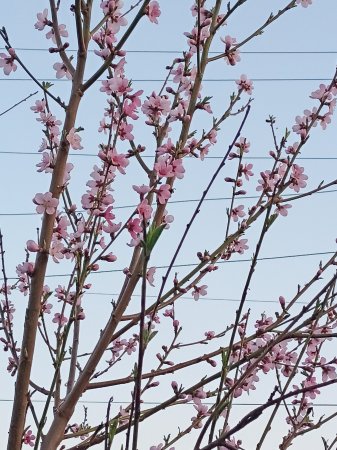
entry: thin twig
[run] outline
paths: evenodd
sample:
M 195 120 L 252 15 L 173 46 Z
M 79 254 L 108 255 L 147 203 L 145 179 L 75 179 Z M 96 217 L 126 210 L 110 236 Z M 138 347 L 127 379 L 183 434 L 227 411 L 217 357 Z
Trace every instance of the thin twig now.
M 6 110 L 0 113 L 0 117 L 4 115 L 22 103 L 26 101 L 30 98 L 38 93 L 38 91 L 32 93 L 23 99 L 16 103 L 12 106 Z

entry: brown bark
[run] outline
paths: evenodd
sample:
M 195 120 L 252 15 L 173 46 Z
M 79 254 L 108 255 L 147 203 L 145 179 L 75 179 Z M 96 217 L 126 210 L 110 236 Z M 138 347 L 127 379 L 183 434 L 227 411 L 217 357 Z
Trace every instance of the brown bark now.
M 48 252 L 50 247 L 53 231 L 55 215 L 44 214 L 41 230 L 39 246 L 44 250 L 37 253 L 34 272 L 31 281 L 31 288 L 26 312 L 20 358 L 15 388 L 15 392 L 7 448 L 7 450 L 20 450 L 22 443 L 22 437 L 25 425 L 25 420 L 28 403 L 28 392 L 38 326 L 38 322 L 41 306 L 41 299 L 49 255 Z M 59 198 L 62 192 L 64 175 L 69 149 L 69 144 L 66 139 L 69 130 L 74 127 L 78 109 L 82 96 L 81 86 L 83 81 L 83 77 L 87 53 L 78 53 L 78 60 L 68 107 L 67 107 L 63 130 L 62 139 L 59 148 L 56 163 L 52 175 L 50 190 L 55 198 Z

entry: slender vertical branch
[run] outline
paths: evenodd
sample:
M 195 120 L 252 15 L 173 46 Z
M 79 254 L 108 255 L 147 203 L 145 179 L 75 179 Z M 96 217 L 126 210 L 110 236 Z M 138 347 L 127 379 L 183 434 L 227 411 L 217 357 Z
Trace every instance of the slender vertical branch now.
M 147 267 L 150 255 L 148 253 L 146 239 L 147 241 L 146 226 L 144 222 L 143 227 L 144 250 L 143 253 L 142 282 L 141 291 L 141 311 L 139 325 L 139 347 L 137 368 L 134 392 L 134 424 L 133 433 L 132 450 L 137 450 L 139 429 L 141 401 L 141 384 L 142 378 L 145 347 L 145 337 L 144 332 L 146 308 L 146 299 Z

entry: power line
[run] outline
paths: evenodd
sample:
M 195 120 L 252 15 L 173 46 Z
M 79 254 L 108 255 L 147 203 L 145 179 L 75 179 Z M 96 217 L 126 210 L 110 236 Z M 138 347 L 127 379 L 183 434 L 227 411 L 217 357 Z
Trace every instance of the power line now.
M 297 82 L 312 81 L 327 82 L 331 81 L 331 78 L 250 78 L 251 81 L 256 82 Z M 37 81 L 42 82 L 67 82 L 71 83 L 72 81 L 64 78 L 60 79 L 54 78 L 36 78 Z M 237 81 L 237 78 L 221 78 L 215 79 L 205 78 L 202 82 L 233 82 Z M 30 78 L 0 78 L 0 81 L 8 82 L 21 81 L 19 82 L 30 81 L 34 81 Z M 132 78 L 131 80 L 134 82 L 163 82 L 167 79 L 140 79 Z M 96 81 L 104 81 L 104 79 L 100 79 Z M 172 81 L 171 79 L 167 81 Z
M 319 252 L 296 254 L 265 257 L 257 258 L 257 261 L 265 261 L 287 259 L 291 259 L 303 257 L 319 256 L 323 256 L 335 254 L 335 252 L 329 251 L 325 252 Z M 120 273 L 124 271 L 124 269 L 109 269 L 105 270 L 99 270 L 90 273 L 92 274 L 115 273 Z M 241 263 L 246 262 L 251 262 L 251 258 L 246 258 L 248 259 L 243 259 L 223 261 L 219 261 L 215 264 Z M 198 263 L 184 263 L 173 265 L 173 268 L 195 267 Z M 71 275 L 69 272 L 64 274 L 47 274 L 44 278 L 52 278 L 67 277 Z M 166 265 L 156 266 L 156 269 L 166 269 L 170 266 Z M 8 280 L 17 280 L 19 277 L 7 277 Z M 0 278 L 1 282 L 4 278 Z
M 260 54 L 264 55 L 269 54 L 276 54 L 274 55 L 286 54 L 287 55 L 292 54 L 296 55 L 301 54 L 309 55 L 314 54 L 337 54 L 337 51 L 333 50 L 329 51 L 292 51 L 283 50 L 279 51 L 240 51 L 241 54 Z M 185 50 L 161 50 L 149 49 L 147 50 L 124 50 L 128 53 L 139 54 L 181 54 Z M 18 51 L 49 52 L 49 48 L 41 48 L 19 47 L 15 47 L 15 50 Z M 209 51 L 209 54 L 222 54 L 222 51 Z M 66 52 L 77 52 L 77 49 L 67 49 Z M 92 53 L 96 50 L 92 49 L 89 49 L 88 52 Z M 0 47 L 0 50 L 7 50 L 4 47 Z
M 240 302 L 241 298 L 230 298 L 208 297 L 203 297 L 199 300 L 203 302 L 205 301 L 209 301 L 230 302 Z M 246 302 L 253 303 L 266 303 L 279 304 L 278 300 L 271 300 L 251 299 L 247 299 Z M 119 295 L 119 293 L 114 293 L 92 292 L 86 292 L 86 295 L 105 296 L 113 297 Z M 189 300 L 193 300 L 194 302 L 194 297 L 181 296 L 180 299 Z M 156 298 L 159 296 L 155 295 L 148 295 L 147 293 L 147 298 Z M 296 304 L 307 304 L 307 302 L 303 301 L 297 301 Z M 132 297 L 141 297 L 141 295 L 139 294 L 133 294 Z
M 0 213 L 0 217 L 6 217 L 27 216 L 39 216 L 40 214 L 33 212 L 25 212 L 21 213 Z M 175 204 L 196 203 L 200 201 L 200 199 L 185 199 L 181 200 L 173 200 L 169 202 L 169 205 Z M 214 198 L 208 198 L 204 199 L 204 202 L 231 200 L 233 197 L 218 197 Z M 135 204 L 133 205 L 116 206 L 112 209 L 116 210 L 123 209 L 135 209 L 138 205 Z M 259 199 L 261 196 L 244 196 L 239 198 L 241 201 L 255 199 Z M 332 190 L 325 190 L 320 192 L 316 192 L 313 194 L 323 194 L 336 193 L 337 189 Z M 293 196 L 293 194 L 283 194 L 282 198 Z M 82 214 L 86 212 L 85 210 L 78 210 L 77 212 Z
M 36 216 L 41 215 L 35 212 L 20 212 L 18 213 L 0 213 L 0 217 L 31 216 Z M 188 203 L 195 203 L 200 201 L 200 199 L 183 199 L 181 200 L 173 200 L 169 202 L 169 205 L 175 204 Z M 233 198 L 231 197 L 216 197 L 214 198 L 208 198 L 204 199 L 204 202 L 230 200 Z M 114 206 L 113 210 L 124 209 L 135 209 L 139 205 L 135 204 L 133 205 Z M 258 194 L 253 196 L 244 196 L 240 197 L 241 201 L 253 199 L 259 199 L 260 197 Z M 318 192 L 313 193 L 316 194 L 326 194 L 333 193 L 337 192 L 337 189 L 333 189 L 331 190 L 325 190 Z M 293 194 L 284 194 L 282 197 L 284 198 L 293 196 Z M 85 210 L 79 210 L 78 213 L 85 213 Z
M 4 151 L 0 151 L 0 154 L 13 155 L 32 155 L 39 156 L 42 154 L 36 152 Z M 325 161 L 333 160 L 337 160 L 337 157 L 303 157 L 299 156 L 301 157 L 297 157 L 297 160 L 327 160 Z M 76 153 L 69 153 L 69 156 L 74 157 L 72 156 L 79 157 L 97 157 L 97 153 L 90 153 L 78 152 Z M 271 156 L 249 156 L 249 160 L 271 160 Z M 215 160 L 219 160 L 223 159 L 223 156 L 206 156 L 204 161 L 213 159 Z M 142 158 L 154 158 L 154 155 L 141 155 Z M 193 160 L 195 158 L 190 158 Z
M 78 403 L 91 404 L 102 404 L 106 405 L 109 401 L 99 400 L 79 400 Z M 246 403 L 242 402 L 238 403 L 233 402 L 233 406 L 261 406 L 266 403 Z M 312 405 L 314 407 L 336 407 L 337 405 L 336 403 L 317 403 Z M 142 405 L 159 405 L 162 403 L 158 402 L 146 401 L 142 401 Z M 115 400 L 110 403 L 120 405 L 125 404 L 129 404 L 131 400 L 121 401 L 115 401 Z M 31 398 L 29 402 L 36 403 L 44 403 L 47 401 L 44 399 L 37 399 Z M 0 399 L 0 402 L 13 402 L 13 399 Z M 183 402 L 178 405 L 185 405 L 190 406 L 194 404 L 190 403 L 183 403 Z M 204 405 L 212 405 L 215 403 L 209 402 L 203 402 Z M 287 406 L 293 406 L 290 402 Z

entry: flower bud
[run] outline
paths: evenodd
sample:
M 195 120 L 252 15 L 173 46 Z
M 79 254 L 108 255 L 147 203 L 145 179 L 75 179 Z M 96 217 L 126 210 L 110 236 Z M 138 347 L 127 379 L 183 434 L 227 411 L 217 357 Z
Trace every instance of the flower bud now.
M 28 251 L 33 252 L 38 252 L 40 249 L 39 245 L 32 240 L 28 240 L 26 244 L 27 248 Z

